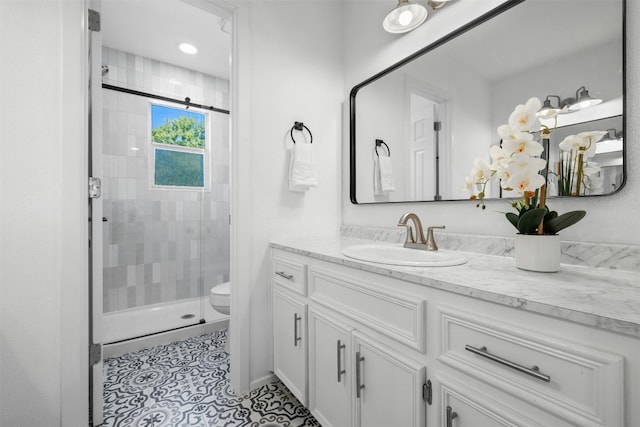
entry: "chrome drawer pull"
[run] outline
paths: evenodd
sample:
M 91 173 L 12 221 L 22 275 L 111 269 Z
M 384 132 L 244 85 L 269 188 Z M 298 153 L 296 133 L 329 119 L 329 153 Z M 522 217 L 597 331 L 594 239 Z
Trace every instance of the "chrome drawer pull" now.
M 302 317 L 297 315 L 297 313 L 294 313 L 294 346 L 295 348 L 298 344 L 298 342 L 302 340 L 302 338 L 298 336 L 298 321 L 302 319 Z
M 518 371 L 529 375 L 546 382 L 550 382 L 550 376 L 540 373 L 538 367 L 534 366 L 531 368 L 526 367 L 510 361 L 501 357 L 492 354 L 488 352 L 487 348 L 484 346 L 479 349 L 470 345 L 465 345 L 465 349 L 473 353 L 509 367 Z
M 286 274 L 285 272 L 281 271 L 277 271 L 276 274 L 277 275 L 284 278 L 288 280 L 293 280 L 293 275 Z
M 346 345 L 342 344 L 340 340 L 337 340 L 337 382 L 340 383 L 342 375 L 346 373 L 346 369 L 342 369 L 341 356 L 341 351 L 345 349 Z
M 365 358 L 360 356 L 360 352 L 356 352 L 356 397 L 359 398 L 361 397 L 361 390 L 365 388 L 365 384 L 361 384 L 361 362 L 364 362 Z
M 447 406 L 446 409 L 446 427 L 452 427 L 453 425 L 453 419 L 457 418 L 457 413 L 452 410 L 451 406 Z

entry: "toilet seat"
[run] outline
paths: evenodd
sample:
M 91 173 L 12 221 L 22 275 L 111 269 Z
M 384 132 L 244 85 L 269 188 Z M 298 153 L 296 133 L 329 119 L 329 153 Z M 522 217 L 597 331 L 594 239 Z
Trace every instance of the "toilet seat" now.
M 214 309 L 218 309 L 220 307 L 230 307 L 230 282 L 224 282 L 224 283 L 214 286 L 211 288 L 209 300 Z

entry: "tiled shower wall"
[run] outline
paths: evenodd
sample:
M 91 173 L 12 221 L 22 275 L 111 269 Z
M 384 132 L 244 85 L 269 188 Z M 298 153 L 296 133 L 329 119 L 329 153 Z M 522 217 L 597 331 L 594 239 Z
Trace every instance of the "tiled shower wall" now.
M 212 286 L 229 280 L 229 115 L 210 111 L 211 134 L 210 191 L 190 190 L 152 189 L 149 175 L 150 157 L 153 153 L 150 143 L 149 117 L 150 101 L 144 97 L 103 89 L 103 182 L 104 230 L 103 311 L 107 312 L 205 295 Z M 103 77 L 104 83 L 183 100 L 187 96 L 195 103 L 228 109 L 229 86 L 226 80 L 105 47 L 103 51 L 103 62 L 110 70 Z

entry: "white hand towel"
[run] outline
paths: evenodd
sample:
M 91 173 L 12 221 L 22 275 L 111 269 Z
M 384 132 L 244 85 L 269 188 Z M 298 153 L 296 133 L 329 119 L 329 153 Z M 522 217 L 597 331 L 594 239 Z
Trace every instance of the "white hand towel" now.
M 307 191 L 309 188 L 317 186 L 317 180 L 311 143 L 303 143 L 299 142 L 294 144 L 291 151 L 289 177 L 289 187 L 290 191 Z
M 386 156 L 377 156 L 377 175 L 376 180 L 378 181 L 379 185 L 380 194 L 383 193 L 395 191 L 395 187 L 392 168 L 392 162 L 390 157 Z
M 374 162 L 373 179 L 374 195 L 376 196 L 380 196 L 384 195 L 384 194 L 381 189 L 380 180 L 379 161 L 379 157 L 378 156 L 374 156 Z

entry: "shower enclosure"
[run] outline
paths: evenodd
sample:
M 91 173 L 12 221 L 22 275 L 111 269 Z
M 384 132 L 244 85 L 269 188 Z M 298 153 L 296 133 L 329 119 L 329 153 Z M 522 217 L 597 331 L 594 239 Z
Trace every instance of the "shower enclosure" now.
M 102 48 L 102 107 L 103 299 L 103 342 L 107 344 L 213 320 L 221 317 L 210 308 L 207 299 L 212 286 L 229 280 L 229 112 L 213 105 L 228 105 L 228 81 L 107 47 Z

